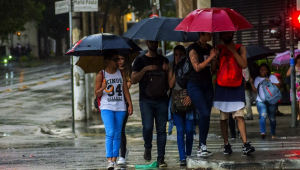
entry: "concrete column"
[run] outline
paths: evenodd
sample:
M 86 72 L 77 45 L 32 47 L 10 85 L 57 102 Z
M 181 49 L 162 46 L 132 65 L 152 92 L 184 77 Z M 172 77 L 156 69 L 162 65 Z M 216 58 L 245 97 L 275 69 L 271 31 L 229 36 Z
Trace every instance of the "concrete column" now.
M 197 0 L 197 9 L 206 8 L 211 8 L 211 0 Z
M 74 120 L 81 120 L 86 119 L 86 109 L 85 82 L 85 74 L 83 70 L 79 67 L 75 65 L 79 58 L 78 56 L 74 56 L 73 59 L 73 74 L 74 82 L 73 86 L 74 92 Z M 72 36 L 73 40 L 72 42 L 74 43 L 81 39 L 82 37 L 82 32 L 80 29 L 80 17 L 79 13 L 72 12 L 72 16 L 73 20 L 72 21 L 73 32 Z

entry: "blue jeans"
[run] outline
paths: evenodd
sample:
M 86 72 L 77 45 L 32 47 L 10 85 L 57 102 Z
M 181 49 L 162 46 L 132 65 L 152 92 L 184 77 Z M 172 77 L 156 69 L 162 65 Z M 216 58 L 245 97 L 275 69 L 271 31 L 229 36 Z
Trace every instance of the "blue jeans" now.
M 267 102 L 262 102 L 256 101 L 257 109 L 259 113 L 260 119 L 260 129 L 261 133 L 266 133 L 266 120 L 267 116 L 268 116 L 270 123 L 271 135 L 275 135 L 276 126 L 276 122 L 275 115 L 277 107 L 277 104 L 272 105 Z
M 124 111 L 117 111 L 105 110 L 101 110 L 101 116 L 104 123 L 106 134 L 106 157 L 109 158 L 115 157 L 119 157 L 119 151 L 121 140 L 121 134 L 123 122 L 126 112 Z
M 207 82 L 197 83 L 188 82 L 187 84 L 187 88 L 188 96 L 191 98 L 192 102 L 196 107 L 198 111 L 199 115 L 198 128 L 199 126 L 199 146 L 204 145 L 206 145 L 206 142 L 210 124 L 210 116 L 213 103 L 213 97 L 214 95 L 213 86 L 211 82 Z
M 168 100 L 161 100 L 143 99 L 145 100 L 140 100 L 140 108 L 142 121 L 143 129 L 144 147 L 147 149 L 152 149 L 153 130 L 154 124 L 154 120 L 157 134 L 157 151 L 158 155 L 157 159 L 161 159 L 160 158 L 164 159 L 165 152 L 166 138 L 166 126 L 168 118 Z
M 186 115 L 183 115 L 173 114 L 173 120 L 177 130 L 177 142 L 180 160 L 181 161 L 186 159 L 186 155 L 189 156 L 191 155 L 193 143 L 194 124 L 194 120 L 190 120 L 186 118 Z M 186 133 L 186 142 L 185 144 L 184 136 Z M 193 112 L 192 110 L 191 112 Z

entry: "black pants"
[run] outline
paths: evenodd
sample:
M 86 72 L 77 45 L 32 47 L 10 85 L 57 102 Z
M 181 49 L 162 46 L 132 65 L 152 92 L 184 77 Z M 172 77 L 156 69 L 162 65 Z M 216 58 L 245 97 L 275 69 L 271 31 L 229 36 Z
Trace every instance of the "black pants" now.
M 126 150 L 127 150 L 126 147 L 127 142 L 126 139 L 125 129 L 129 114 L 128 115 L 128 111 L 126 111 L 126 114 L 123 122 L 121 134 L 121 147 L 120 145 L 121 153 L 121 157 L 125 158 Z

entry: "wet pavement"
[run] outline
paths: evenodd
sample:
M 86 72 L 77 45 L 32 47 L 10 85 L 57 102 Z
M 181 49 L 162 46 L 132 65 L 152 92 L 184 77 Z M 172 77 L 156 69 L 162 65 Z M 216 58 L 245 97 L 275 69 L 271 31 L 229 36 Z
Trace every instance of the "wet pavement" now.
M 23 76 L 23 81 L 20 81 L 22 74 L 17 69 L 13 70 L 13 78 L 10 73 L 7 79 L 6 74 L 12 70 L 0 70 L 0 96 L 1 100 L 0 105 L 0 169 L 34 170 L 41 169 L 106 169 L 105 146 L 105 130 L 100 115 L 96 113 L 93 114 L 93 118 L 89 120 L 75 122 L 75 134 L 72 133 L 71 122 L 71 106 L 70 75 L 68 63 L 66 62 L 59 64 L 55 63 L 47 66 L 32 68 L 22 68 Z M 219 115 L 217 110 L 213 108 L 208 141 L 208 148 L 215 154 L 211 157 L 207 158 L 199 158 L 195 157 L 198 144 L 198 135 L 194 141 L 192 157 L 189 158 L 189 167 L 201 169 L 205 168 L 210 169 L 283 169 L 299 167 L 296 163 L 300 156 L 300 142 L 299 138 L 300 134 L 299 128 L 290 128 L 290 106 L 280 106 L 278 109 L 286 115 L 277 117 L 277 139 L 272 140 L 269 134 L 269 124 L 267 120 L 267 132 L 265 140 L 260 139 L 259 127 L 257 111 L 255 106 L 253 106 L 254 116 L 254 120 L 246 120 L 248 137 L 257 151 L 251 156 L 241 156 L 242 144 L 240 139 L 230 140 L 234 153 L 226 156 L 222 154 L 222 148 L 223 142 L 219 126 Z M 128 149 L 130 150 L 126 169 L 134 169 L 135 164 L 151 164 L 143 160 L 143 146 L 141 121 L 138 104 L 138 86 L 134 84 L 130 91 L 132 95 L 134 107 L 134 114 L 129 118 L 126 129 Z M 166 156 L 166 161 L 170 167 L 164 169 L 186 169 L 179 167 L 179 159 L 176 140 L 176 128 L 174 128 L 171 135 L 167 135 Z M 156 136 L 154 131 L 154 139 L 152 153 L 152 161 L 156 160 Z

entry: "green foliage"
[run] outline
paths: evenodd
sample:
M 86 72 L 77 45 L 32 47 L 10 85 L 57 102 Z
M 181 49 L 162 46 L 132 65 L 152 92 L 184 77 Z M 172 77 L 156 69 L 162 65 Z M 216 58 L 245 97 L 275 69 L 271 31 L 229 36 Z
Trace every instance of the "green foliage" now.
M 41 13 L 45 8 L 45 7 L 42 3 L 34 1 L 35 0 L 12 0 L 14 1 L 1 0 L 0 3 L 0 26 L 1 24 L 0 31 L 0 38 L 5 39 L 6 39 L 8 35 L 13 33 L 17 31 L 21 31 L 25 29 L 24 27 L 25 23 L 29 21 L 34 20 L 38 22 L 42 20 L 43 18 L 41 14 Z
M 130 5 L 134 7 L 135 10 L 134 11 L 139 18 L 145 18 L 149 17 L 152 13 L 152 8 L 150 4 L 150 0 L 131 0 L 131 4 Z M 176 10 L 175 1 L 171 0 L 160 0 L 160 4 L 162 16 L 169 17 L 176 17 Z

